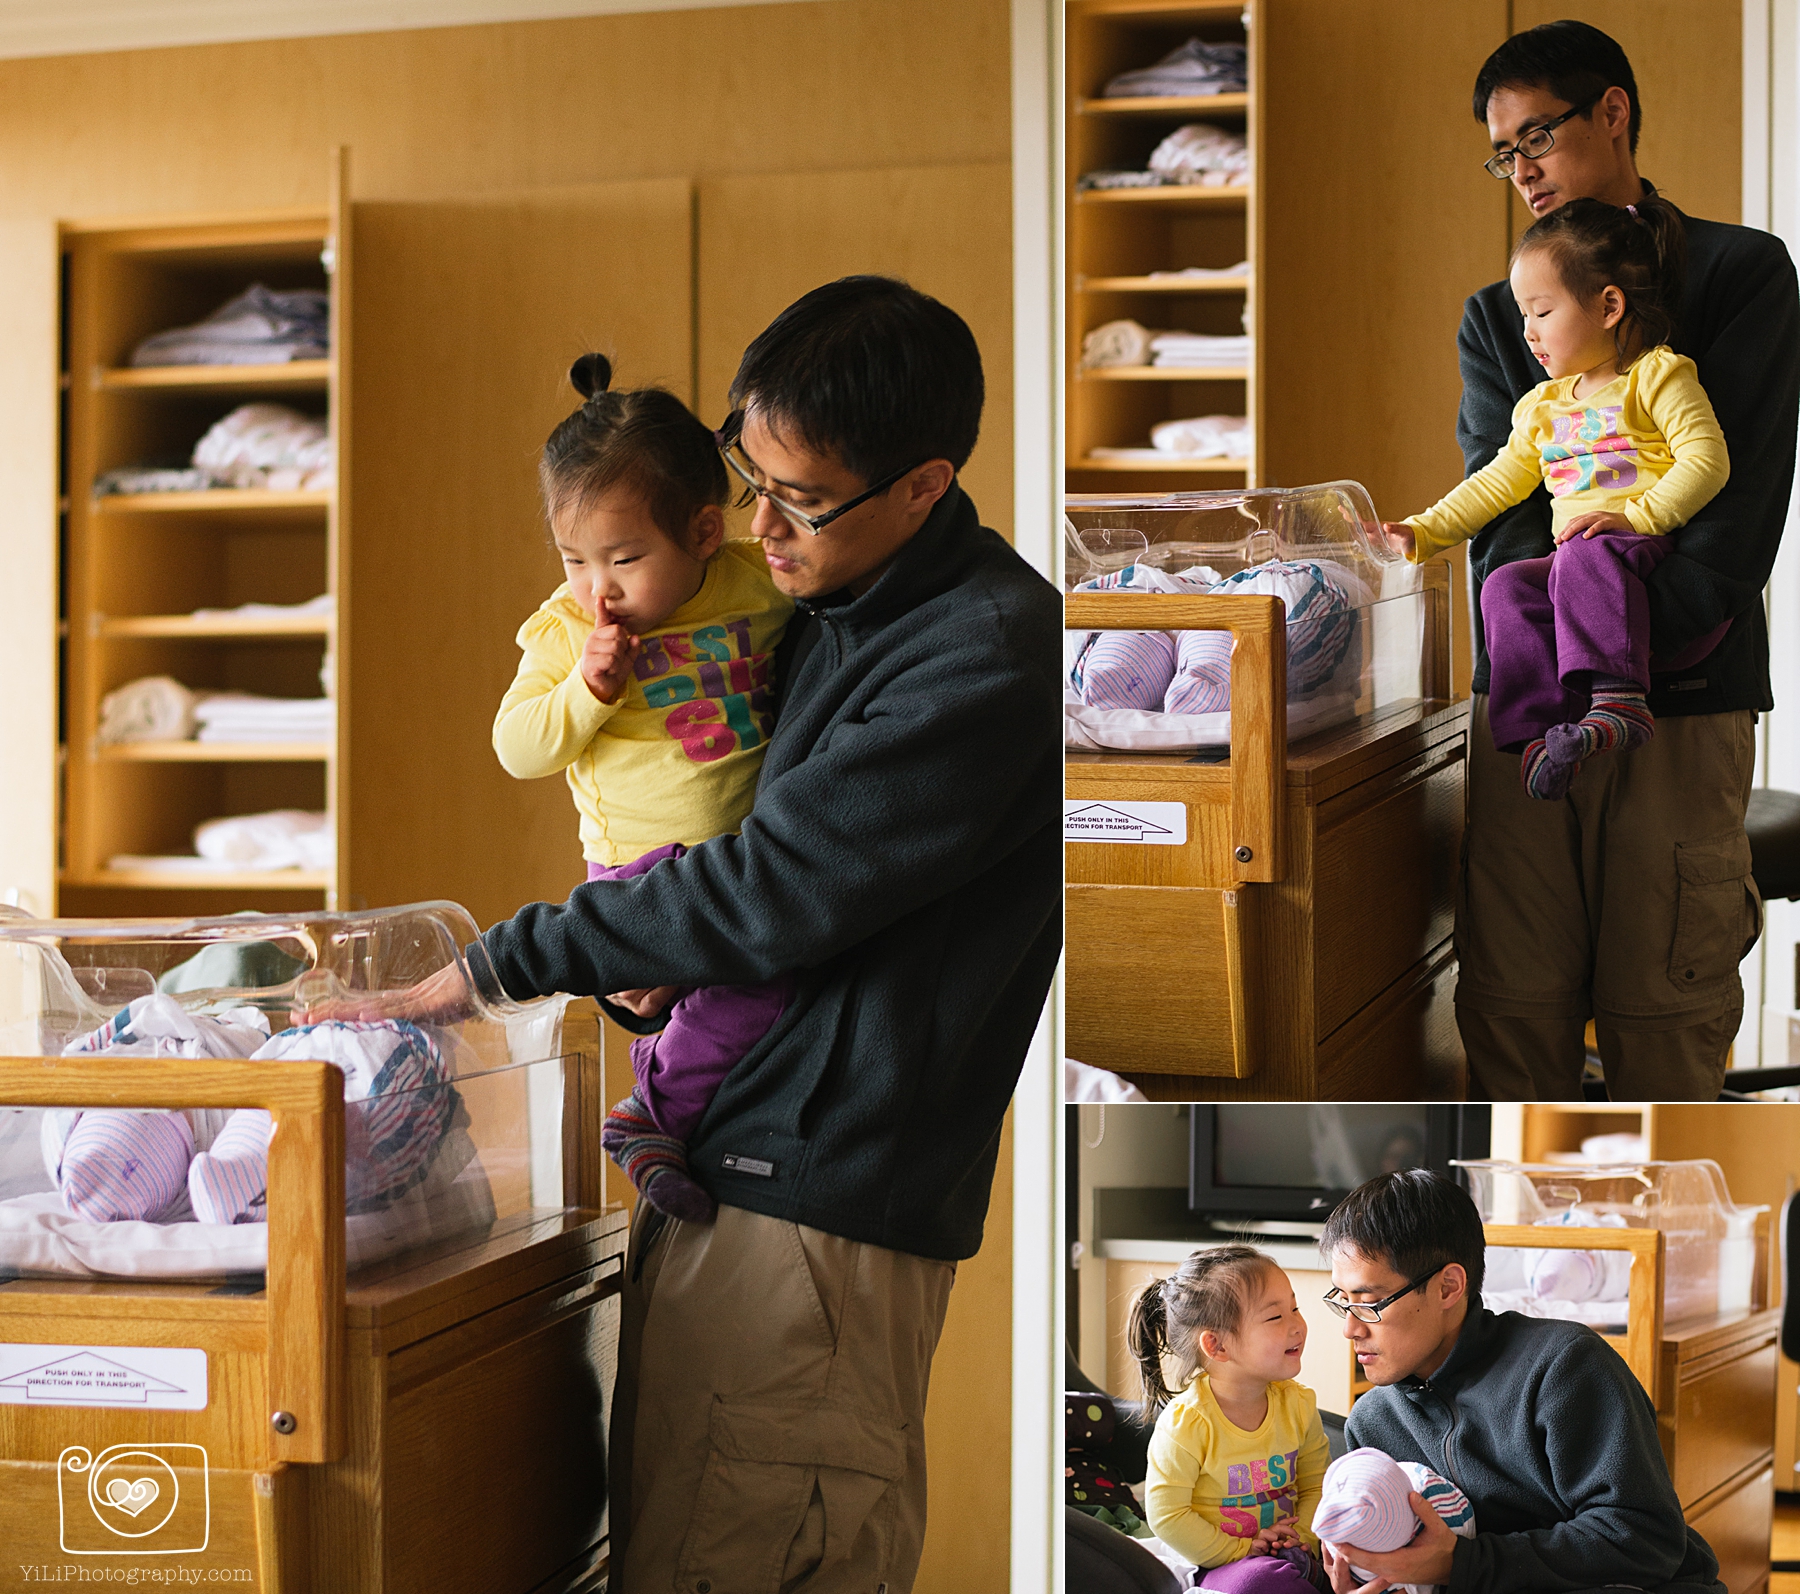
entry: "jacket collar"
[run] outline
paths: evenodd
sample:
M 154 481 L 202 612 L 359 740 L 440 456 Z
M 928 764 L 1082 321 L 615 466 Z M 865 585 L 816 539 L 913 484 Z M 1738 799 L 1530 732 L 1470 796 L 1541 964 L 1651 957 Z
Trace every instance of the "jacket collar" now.
M 845 588 L 813 600 L 799 600 L 796 605 L 802 612 L 822 614 L 845 635 L 855 638 L 871 634 L 959 582 L 965 574 L 964 567 L 978 544 L 979 513 L 957 480 L 953 482 L 916 533 L 900 549 L 878 580 L 862 596 L 854 596 Z

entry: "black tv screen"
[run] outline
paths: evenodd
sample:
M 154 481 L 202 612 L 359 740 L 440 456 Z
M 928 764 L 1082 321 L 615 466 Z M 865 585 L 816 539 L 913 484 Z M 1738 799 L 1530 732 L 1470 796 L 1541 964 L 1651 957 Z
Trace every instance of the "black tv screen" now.
M 1486 1107 L 1416 1104 L 1195 1104 L 1192 1113 L 1189 1206 L 1195 1214 L 1227 1217 L 1323 1221 L 1348 1191 L 1379 1173 L 1420 1166 L 1451 1174 L 1450 1161 L 1488 1155 L 1490 1114 Z

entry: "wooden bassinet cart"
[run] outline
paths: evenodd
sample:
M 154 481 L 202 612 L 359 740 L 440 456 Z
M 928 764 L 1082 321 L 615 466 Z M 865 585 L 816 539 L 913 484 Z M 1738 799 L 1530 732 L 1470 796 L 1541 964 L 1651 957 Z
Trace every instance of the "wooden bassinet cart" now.
M 598 1133 L 601 1114 L 600 1019 L 591 1001 L 564 1005 L 539 1061 L 560 1071 L 562 1205 L 517 1206 L 491 1223 L 346 1272 L 343 1075 L 330 1064 L 38 1056 L 0 1058 L 0 1106 L 265 1107 L 277 1122 L 270 1150 L 266 1275 L 187 1282 L 0 1275 L 0 1346 L 14 1372 L 10 1402 L 0 1404 L 0 1539 L 12 1564 L 45 1568 L 38 1581 L 97 1576 L 229 1584 L 266 1591 L 570 1594 L 602 1583 L 607 1545 L 604 1424 L 613 1375 L 627 1216 L 605 1205 Z M 182 1368 L 200 1368 L 181 1400 Z

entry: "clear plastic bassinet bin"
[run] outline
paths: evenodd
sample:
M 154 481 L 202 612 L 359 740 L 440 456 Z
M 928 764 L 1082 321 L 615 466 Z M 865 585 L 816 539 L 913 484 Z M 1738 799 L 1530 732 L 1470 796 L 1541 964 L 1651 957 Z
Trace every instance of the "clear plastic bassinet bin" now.
M 1659 1229 L 1664 1233 L 1664 1313 L 1667 1323 L 1750 1307 L 1755 1293 L 1756 1217 L 1767 1207 L 1738 1205 L 1731 1199 L 1720 1167 L 1709 1159 L 1585 1166 L 1476 1161 L 1461 1163 L 1483 1221 L 1496 1224 Z M 1540 1249 L 1489 1246 L 1483 1296 L 1489 1309 L 1577 1320 L 1605 1330 L 1622 1329 L 1625 1320 L 1629 1258 L 1624 1252 Z
M 1380 539 L 1369 493 L 1355 481 L 1300 487 L 1134 496 L 1074 496 L 1064 500 L 1065 590 L 1072 593 L 1279 596 L 1285 607 L 1288 740 L 1425 698 L 1432 595 L 1421 567 L 1407 563 Z M 1065 745 L 1086 750 L 1187 750 L 1229 746 L 1231 635 L 1227 632 L 1065 632 Z
M 435 903 L 353 914 L 244 915 L 194 920 L 51 921 L 0 911 L 0 1275 L 189 1279 L 264 1272 L 271 1225 L 284 1222 L 267 1184 L 274 1119 L 258 1106 L 220 1104 L 243 1080 L 294 1062 L 335 1064 L 343 1073 L 345 1246 L 349 1270 L 473 1231 L 498 1232 L 565 1206 L 563 998 L 518 1005 L 482 994 L 496 989 L 472 919 L 455 904 Z M 381 999 L 437 974 L 445 981 L 440 1020 L 381 1017 Z M 70 1079 L 104 1083 L 112 1070 L 128 1071 L 124 1098 L 72 1102 Z M 129 1099 L 149 1078 L 164 1095 L 152 1105 Z M 208 1098 L 203 1105 L 183 1104 L 183 1088 Z

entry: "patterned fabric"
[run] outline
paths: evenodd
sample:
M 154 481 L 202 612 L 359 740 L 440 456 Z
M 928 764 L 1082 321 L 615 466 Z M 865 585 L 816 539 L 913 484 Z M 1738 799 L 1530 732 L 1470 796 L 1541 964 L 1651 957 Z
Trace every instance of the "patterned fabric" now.
M 1083 700 L 1088 706 L 1110 709 L 1160 710 L 1176 670 L 1176 644 L 1174 634 L 1162 632 L 1101 632 L 1081 662 Z
M 268 1148 L 273 1132 L 273 1120 L 267 1112 L 245 1108 L 233 1114 L 207 1151 L 196 1154 L 187 1172 L 188 1195 L 196 1218 L 200 1223 L 225 1225 L 249 1221 L 266 1221 Z
M 181 1198 L 193 1149 L 192 1131 L 181 1113 L 107 1110 L 78 1113 L 64 1143 L 57 1173 L 66 1209 L 75 1217 L 95 1223 L 129 1220 L 156 1220 Z
M 1102 1454 L 1113 1442 L 1117 1421 L 1111 1398 L 1097 1392 L 1078 1392 L 1065 1395 L 1065 1503 L 1131 1535 L 1147 1536 L 1149 1531 L 1140 1514 L 1137 1500 L 1116 1466 Z
M 1460 1537 L 1474 1537 L 1475 1529 L 1473 1505 L 1454 1483 L 1419 1463 L 1399 1463 L 1379 1449 L 1364 1446 L 1340 1457 L 1328 1466 L 1313 1526 L 1320 1539 L 1333 1545 L 1375 1552 L 1391 1551 L 1409 1544 L 1422 1526 L 1411 1505 L 1409 1495 L 1417 1491 Z M 1371 1574 L 1352 1565 L 1358 1578 L 1366 1582 Z
M 439 1045 L 429 1032 L 406 1021 L 363 1022 L 333 1021 L 283 1031 L 254 1054 L 255 1060 L 300 1059 L 333 1063 L 345 1073 L 347 1174 L 346 1199 L 352 1210 L 391 1202 L 424 1179 L 460 1100 L 450 1083 Z

